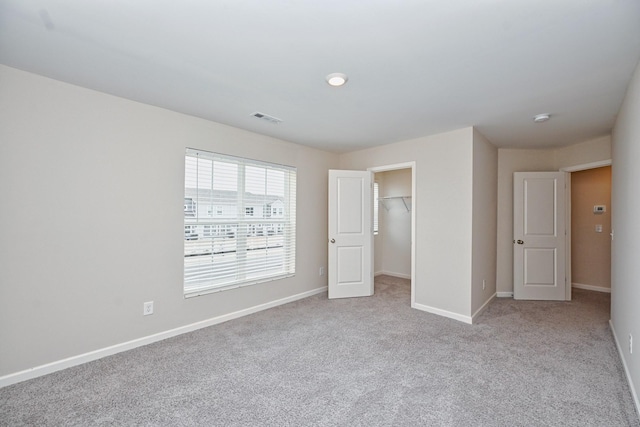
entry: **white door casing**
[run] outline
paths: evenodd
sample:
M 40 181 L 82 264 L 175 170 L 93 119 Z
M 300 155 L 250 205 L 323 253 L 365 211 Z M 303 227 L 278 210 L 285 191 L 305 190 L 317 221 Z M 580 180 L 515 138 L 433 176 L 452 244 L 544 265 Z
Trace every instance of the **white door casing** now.
M 373 295 L 374 290 L 373 279 L 373 269 L 372 190 L 373 174 L 369 171 L 355 171 L 329 170 L 329 205 L 328 267 L 328 292 L 329 298 L 340 298 L 369 296 Z
M 566 247 L 566 225 L 565 172 L 515 172 L 514 180 L 514 299 L 539 300 L 565 300 L 567 296 L 565 253 Z

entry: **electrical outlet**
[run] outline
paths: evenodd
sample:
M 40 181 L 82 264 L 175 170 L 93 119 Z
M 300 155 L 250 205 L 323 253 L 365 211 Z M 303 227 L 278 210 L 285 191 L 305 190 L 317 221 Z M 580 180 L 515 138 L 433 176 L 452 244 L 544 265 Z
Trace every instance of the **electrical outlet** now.
M 631 332 L 629 335 L 629 353 L 632 354 L 633 350 L 633 338 Z
M 485 290 L 486 288 L 486 281 L 487 280 L 483 279 L 482 284 L 482 289 Z
M 149 315 L 153 314 L 154 310 L 153 303 L 154 305 L 153 301 L 149 301 L 151 302 L 145 302 L 143 305 L 143 315 Z
M 319 276 L 324 276 L 325 274 L 325 267 L 320 267 L 319 270 Z

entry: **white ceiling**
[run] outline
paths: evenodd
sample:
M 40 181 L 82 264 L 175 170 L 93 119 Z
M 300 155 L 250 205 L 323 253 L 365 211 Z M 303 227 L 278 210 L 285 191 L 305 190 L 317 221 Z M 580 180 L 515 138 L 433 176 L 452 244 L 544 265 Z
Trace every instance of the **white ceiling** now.
M 92 89 L 314 147 L 341 152 L 473 126 L 499 147 L 549 147 L 566 145 L 609 134 L 640 55 L 640 0 L 631 0 L 145 0 L 0 0 L 0 63 Z M 328 86 L 323 78 L 331 72 L 345 72 L 350 79 L 342 89 Z M 275 125 L 249 116 L 257 110 L 284 120 Z M 532 117 L 538 113 L 551 113 L 552 121 L 534 125 Z

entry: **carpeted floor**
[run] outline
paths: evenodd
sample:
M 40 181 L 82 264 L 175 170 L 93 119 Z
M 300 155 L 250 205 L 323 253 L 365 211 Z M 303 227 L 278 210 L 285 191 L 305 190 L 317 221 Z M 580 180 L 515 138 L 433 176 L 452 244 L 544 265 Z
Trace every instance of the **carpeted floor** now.
M 208 426 L 640 426 L 608 324 L 610 295 L 574 289 L 573 302 L 519 302 L 508 299 L 495 300 L 474 326 L 410 309 L 408 281 L 384 276 L 378 278 L 374 297 L 329 301 L 323 294 L 28 381 L 0 389 L 0 426 L 71 426 L 115 425 Z

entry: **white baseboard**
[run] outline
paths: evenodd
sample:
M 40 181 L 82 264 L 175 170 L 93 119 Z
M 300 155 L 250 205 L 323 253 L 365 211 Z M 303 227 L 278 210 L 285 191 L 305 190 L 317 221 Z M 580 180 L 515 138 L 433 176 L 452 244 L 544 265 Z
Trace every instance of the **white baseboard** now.
M 575 288 L 588 290 L 606 293 L 611 293 L 611 288 L 589 285 L 578 283 L 573 283 L 572 281 L 572 287 Z
M 413 308 L 430 313 L 449 318 L 463 322 L 468 324 L 472 324 L 472 319 L 471 317 L 448 311 L 424 305 L 417 303 L 413 303 L 411 308 Z
M 613 321 L 609 320 L 609 324 L 613 335 L 617 350 L 623 365 L 625 373 L 632 395 L 636 408 L 637 413 L 640 414 L 640 401 L 637 393 L 627 365 L 621 345 L 612 322 Z
M 474 324 L 478 316 L 484 312 L 490 303 L 496 298 L 497 294 L 495 293 L 472 315 L 471 320 Z
M 499 298 L 513 298 L 513 292 L 497 292 L 496 295 Z
M 0 388 L 82 364 L 159 341 L 238 318 L 325 292 L 328 288 L 324 286 L 316 289 L 230 313 L 205 320 L 144 337 L 71 357 L 0 377 Z
M 374 276 L 385 275 L 405 279 L 411 279 L 411 275 L 409 274 L 400 273 L 387 271 L 381 271 L 374 273 Z

